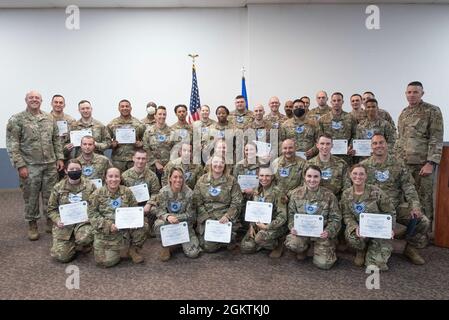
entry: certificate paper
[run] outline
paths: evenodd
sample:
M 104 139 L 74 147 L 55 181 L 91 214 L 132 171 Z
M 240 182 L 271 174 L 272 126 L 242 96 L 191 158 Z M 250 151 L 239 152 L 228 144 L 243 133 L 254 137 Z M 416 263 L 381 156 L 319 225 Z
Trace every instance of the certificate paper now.
M 88 206 L 86 201 L 83 201 L 59 206 L 59 212 L 61 221 L 65 226 L 79 223 L 88 221 L 88 217 L 87 210 Z
M 138 203 L 146 201 L 148 201 L 150 198 L 147 184 L 145 183 L 146 184 L 142 184 L 130 187 L 128 188 L 131 190 L 135 197 Z
M 361 213 L 360 216 L 359 227 L 360 225 L 360 235 L 363 237 L 373 238 L 388 239 L 392 238 L 392 215 L 381 214 L 365 213 Z
M 65 121 L 57 121 L 58 133 L 59 136 L 62 136 L 68 133 L 68 126 L 67 121 L 63 120 Z
M 324 227 L 324 220 L 322 215 L 298 214 L 294 214 L 294 228 L 297 232 L 297 234 L 301 236 L 312 237 L 319 237 L 323 231 Z
M 80 130 L 70 131 L 70 142 L 76 147 L 82 146 L 81 145 L 81 139 L 85 136 L 92 136 L 92 132 L 91 129 L 88 129 L 84 130 Z
M 305 160 L 307 160 L 307 158 L 305 154 L 305 152 L 300 151 L 296 151 L 298 152 L 295 152 L 296 156 L 301 158 Z
M 371 156 L 372 149 L 371 148 L 371 140 L 367 139 L 354 139 L 353 142 L 353 148 L 355 151 L 355 155 L 358 156 Z
M 207 241 L 225 243 L 230 243 L 231 239 L 232 223 L 230 222 L 222 224 L 217 220 L 206 220 L 205 225 L 205 230 L 204 239 Z
M 259 185 L 259 181 L 258 176 L 254 175 L 238 175 L 238 183 L 240 186 L 241 190 L 249 189 L 253 189 L 258 187 Z
M 91 179 L 90 181 L 95 185 L 96 189 L 98 189 L 102 187 L 102 179 Z
M 144 216 L 143 207 L 126 207 L 124 208 L 117 208 L 115 212 L 115 224 L 118 229 L 139 228 L 144 226 Z
M 272 144 L 259 141 L 253 140 L 253 141 L 256 145 L 257 151 L 256 155 L 260 157 L 266 157 L 270 155 L 271 149 L 271 145 Z
M 173 245 L 185 243 L 190 241 L 189 237 L 188 226 L 187 222 L 181 222 L 177 224 L 170 224 L 161 226 L 160 229 L 161 238 L 163 247 L 171 246 Z
M 116 141 L 120 144 L 134 144 L 136 141 L 136 136 L 135 129 L 131 128 L 117 128 L 115 132 Z
M 248 200 L 246 207 L 245 217 L 245 221 L 252 222 L 259 222 L 267 224 L 271 223 L 272 219 L 272 211 L 273 207 L 272 203 L 267 202 L 249 201 Z
M 345 155 L 347 154 L 348 144 L 348 140 L 344 139 L 335 139 L 337 140 L 333 140 L 333 147 L 331 151 L 332 154 L 335 155 Z

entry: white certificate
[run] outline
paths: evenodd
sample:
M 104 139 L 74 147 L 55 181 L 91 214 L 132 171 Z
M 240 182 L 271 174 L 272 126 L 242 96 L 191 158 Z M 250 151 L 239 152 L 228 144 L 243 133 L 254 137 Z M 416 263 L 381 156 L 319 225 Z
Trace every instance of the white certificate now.
M 294 214 L 294 228 L 297 232 L 297 234 L 301 236 L 312 237 L 319 237 L 323 231 L 324 227 L 324 220 L 322 215 L 298 214 Z
M 359 222 L 360 230 L 360 235 L 363 237 L 373 238 L 388 239 L 392 239 L 392 216 L 385 214 L 361 213 Z
M 249 189 L 253 189 L 258 187 L 259 185 L 259 181 L 258 176 L 254 175 L 238 175 L 238 183 L 240 186 L 241 190 Z
M 271 149 L 271 145 L 272 144 L 259 141 L 253 140 L 253 141 L 256 145 L 257 151 L 256 155 L 260 157 L 266 157 L 270 155 Z
M 90 181 L 95 185 L 96 189 L 98 189 L 102 187 L 102 179 L 91 179 Z
M 68 133 L 68 126 L 67 121 L 63 120 L 64 121 L 57 121 L 58 133 L 59 136 L 62 136 Z
M 355 151 L 355 155 L 358 156 L 371 156 L 372 149 L 371 148 L 371 140 L 367 139 L 354 139 L 353 142 L 353 148 Z
M 335 155 L 345 155 L 347 154 L 348 144 L 348 140 L 344 139 L 335 139 L 337 140 L 333 140 L 333 148 L 331 149 L 331 153 Z
M 118 229 L 139 228 L 144 227 L 144 216 L 143 207 L 126 207 L 124 208 L 117 208 L 115 212 L 115 224 Z
M 83 201 L 59 206 L 59 212 L 61 221 L 65 226 L 79 223 L 88 221 L 88 217 L 87 210 L 88 206 L 86 201 Z
M 204 239 L 207 241 L 225 243 L 230 243 L 231 239 L 232 223 L 230 222 L 222 224 L 217 220 L 206 220 L 205 225 L 205 230 Z
M 136 134 L 135 129 L 131 128 L 117 128 L 115 132 L 115 136 L 116 140 L 119 144 L 134 144 L 136 141 Z
M 80 130 L 70 131 L 70 142 L 76 147 L 82 146 L 81 145 L 81 139 L 85 136 L 92 136 L 92 131 L 91 129 L 88 129 L 84 130 Z
M 305 152 L 300 151 L 296 151 L 298 152 L 295 152 L 296 156 L 301 158 L 305 160 L 307 160 L 307 158 L 305 154 Z
M 272 203 L 267 202 L 247 201 L 246 208 L 245 217 L 245 221 L 252 222 L 259 222 L 267 224 L 271 223 L 272 219 L 272 211 L 273 207 Z
M 187 222 L 181 222 L 177 224 L 172 224 L 164 225 L 160 227 L 160 231 L 162 243 L 162 246 L 165 247 L 185 243 L 190 241 L 189 236 L 188 226 Z
M 148 201 L 150 198 L 147 184 L 145 183 L 146 184 L 142 184 L 130 187 L 128 188 L 131 190 L 135 197 L 138 203 L 146 201 Z

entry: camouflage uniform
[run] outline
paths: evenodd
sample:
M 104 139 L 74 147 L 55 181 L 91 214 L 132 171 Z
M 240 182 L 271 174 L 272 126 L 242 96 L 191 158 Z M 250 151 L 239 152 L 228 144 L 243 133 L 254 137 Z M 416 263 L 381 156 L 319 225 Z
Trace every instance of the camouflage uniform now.
M 254 115 L 252 111 L 246 110 L 242 113 L 241 113 L 236 110 L 233 111 L 229 113 L 228 119 L 230 123 L 230 126 L 234 129 L 239 129 L 244 130 L 248 127 L 250 123 L 254 121 Z
M 59 121 L 65 121 L 67 122 L 68 132 L 70 132 L 71 128 L 73 124 L 76 120 L 68 114 L 62 113 L 62 115 L 55 115 L 53 111 L 51 111 L 50 114 L 56 124 Z M 65 165 L 66 163 L 70 157 L 71 152 L 64 148 L 64 146 L 70 142 L 70 137 L 69 133 L 64 134 L 63 136 L 59 135 L 59 131 L 58 129 L 58 134 L 60 141 L 61 139 L 61 144 L 63 147 L 64 161 Z
M 291 139 L 295 142 L 296 148 L 296 152 L 305 152 L 309 150 L 314 148 L 317 137 L 316 127 L 311 124 L 311 120 L 307 120 L 303 121 L 295 117 L 284 122 L 280 130 L 280 141 L 282 142 L 287 139 Z M 281 152 L 281 144 L 279 144 L 280 150 Z M 316 150 L 314 150 L 314 151 L 316 155 Z
M 199 164 L 192 164 L 194 163 L 184 164 L 182 163 L 182 159 L 180 156 L 178 159 L 172 160 L 168 163 L 164 169 L 164 174 L 162 178 L 162 185 L 164 186 L 169 184 L 169 179 L 168 174 L 169 176 L 170 170 L 174 167 L 179 167 L 183 169 L 184 173 L 185 184 L 193 190 L 195 186 L 197 181 L 203 174 L 203 167 Z
M 150 117 L 149 116 L 148 114 L 146 117 L 141 120 L 140 121 L 146 126 L 146 130 L 147 130 L 154 126 L 156 122 L 156 121 L 153 116 L 153 119 L 148 118 Z
M 391 116 L 386 110 L 378 108 L 378 112 L 379 118 L 386 121 L 391 124 L 393 128 L 395 132 L 396 130 L 395 124 Z M 357 112 L 353 110 L 350 113 L 356 121 L 358 125 L 361 121 L 367 119 L 366 111 L 360 108 Z
M 155 221 L 154 230 L 157 235 L 158 239 L 160 239 L 160 230 L 161 226 L 167 225 L 171 224 L 166 219 L 171 215 L 176 217 L 180 223 L 187 222 L 188 224 L 189 237 L 190 241 L 182 244 L 183 251 L 186 256 L 190 258 L 197 258 L 201 250 L 199 242 L 194 230 L 193 225 L 195 221 L 195 209 L 192 201 L 193 197 L 193 191 L 188 186 L 184 185 L 181 191 L 176 193 L 172 191 L 170 186 L 168 185 L 162 188 L 155 198 L 155 202 L 157 206 L 156 211 L 157 220 Z
M 328 189 L 339 199 L 341 198 L 341 193 L 347 188 L 351 186 L 351 182 L 347 173 L 348 167 L 347 163 L 343 160 L 335 156 L 331 155 L 329 162 L 322 162 L 318 154 L 317 156 L 307 161 L 306 167 L 309 165 L 314 165 L 318 166 L 321 170 L 321 175 L 320 186 L 326 187 Z
M 173 131 L 172 136 L 175 142 L 186 142 L 190 143 L 190 142 L 192 138 L 193 131 L 192 126 L 188 123 L 180 123 L 178 122 L 173 125 L 169 128 Z
M 326 240 L 319 237 L 309 237 L 294 235 L 290 233 L 286 238 L 285 243 L 286 248 L 297 253 L 303 253 L 307 252 L 309 246 L 313 241 L 314 245 L 314 251 L 313 262 L 319 269 L 329 269 L 333 266 L 337 259 L 336 254 L 336 238 L 341 227 L 341 221 L 342 217 L 339 208 L 337 198 L 327 188 L 319 187 L 317 191 L 312 191 L 305 186 L 301 186 L 290 192 L 288 196 L 290 200 L 288 204 L 288 229 L 291 230 L 294 228 L 294 214 L 322 215 L 324 220 L 323 223 L 323 231 L 328 231 L 328 236 Z
M 279 239 L 286 234 L 287 230 L 286 224 L 287 216 L 286 204 L 281 200 L 282 192 L 273 184 L 266 189 L 260 186 L 256 189 L 252 200 L 257 201 L 271 203 L 273 204 L 272 215 L 272 221 L 268 225 L 268 230 L 258 230 L 256 223 L 251 223 L 252 227 L 256 230 L 256 236 L 253 238 L 248 230 L 241 242 L 241 251 L 244 253 L 252 253 L 262 249 L 274 250 L 278 245 Z
M 82 168 L 82 172 L 83 176 L 89 179 L 102 179 L 104 182 L 105 175 L 108 168 L 112 167 L 111 161 L 105 156 L 98 154 L 93 153 L 91 161 L 85 160 L 82 154 L 76 159 L 80 161 Z
M 215 121 L 211 119 L 206 120 L 208 121 L 199 120 L 195 121 L 192 126 L 193 130 L 200 130 L 201 138 L 201 142 L 202 150 L 208 144 L 211 139 L 211 130 L 212 126 L 216 124 L 216 121 Z M 212 139 L 213 141 L 213 136 Z
M 310 110 L 306 115 L 306 119 L 310 121 L 310 123 L 317 126 L 318 124 L 318 122 L 322 116 L 330 112 L 331 112 L 332 108 L 330 106 L 326 105 L 326 106 L 322 108 L 318 106 Z
M 220 247 L 227 246 L 227 244 L 204 241 L 205 223 L 207 219 L 217 220 L 221 219 L 225 214 L 232 223 L 232 228 L 231 243 L 235 241 L 236 232 L 240 225 L 238 219 L 240 212 L 242 199 L 241 190 L 235 178 L 230 175 L 225 174 L 218 179 L 214 179 L 210 173 L 202 176 L 198 181 L 194 190 L 194 202 L 197 208 L 197 232 L 200 237 L 200 243 L 205 252 L 216 252 Z
M 390 214 L 395 222 L 395 211 L 390 199 L 381 189 L 375 186 L 366 183 L 364 194 L 359 196 L 354 194 L 352 187 L 345 190 L 342 195 L 340 206 L 343 214 L 343 218 L 346 226 L 345 237 L 348 244 L 353 248 L 360 251 L 367 250 L 365 257 L 365 266 L 376 265 L 379 269 L 383 270 L 387 269 L 387 263 L 392 251 L 392 240 L 387 239 L 361 238 L 357 237 L 356 233 L 356 229 L 359 225 L 360 213 L 369 213 Z
M 420 202 L 423 206 L 424 213 L 431 221 L 433 218 L 433 182 L 435 175 L 435 169 L 431 175 L 425 177 L 418 174 L 426 161 L 432 161 L 437 164 L 440 164 L 443 142 L 443 121 L 441 112 L 438 107 L 422 101 L 417 107 L 406 107 L 399 116 L 398 127 L 398 138 L 395 145 L 395 154 L 399 159 L 403 159 L 414 179 L 417 192 L 420 198 Z
M 96 263 L 101 266 L 108 267 L 116 265 L 120 260 L 120 252 L 123 247 L 128 245 L 128 242 L 137 247 L 142 247 L 145 240 L 145 231 L 148 227 L 132 229 L 122 229 L 112 234 L 111 227 L 115 222 L 115 209 L 119 207 L 137 207 L 137 202 L 133 194 L 127 187 L 120 185 L 118 190 L 113 193 L 108 190 L 107 186 L 104 186 L 93 193 L 91 199 L 91 205 L 88 211 L 89 219 L 94 231 L 94 254 Z
M 145 202 L 138 203 L 138 205 L 144 207 L 147 203 L 152 204 L 151 200 L 155 197 L 161 188 L 157 176 L 154 172 L 147 168 L 141 173 L 137 173 L 133 167 L 125 171 L 122 175 L 122 181 L 125 186 L 131 187 L 143 184 L 147 184 L 148 192 L 150 196 L 149 200 Z M 149 217 L 145 216 L 144 220 L 148 226 L 146 232 L 150 232 L 150 231 L 153 226 L 156 216 L 150 212 L 148 216 Z M 151 235 L 155 236 L 151 232 L 150 236 Z
M 318 136 L 325 134 L 329 134 L 334 140 L 339 139 L 346 139 L 348 142 L 348 147 L 352 144 L 352 140 L 356 135 L 356 122 L 352 116 L 348 112 L 343 111 L 338 117 L 331 112 L 321 117 L 318 123 L 319 127 L 319 132 Z M 352 160 L 350 156 L 346 155 L 336 155 L 346 161 L 350 165 L 352 164 Z
M 166 124 L 161 130 L 155 125 L 146 131 L 143 137 L 143 147 L 147 152 L 149 158 L 148 163 L 148 167 L 152 169 L 155 173 L 156 171 L 155 163 L 158 159 L 163 166 L 164 166 L 169 162 L 170 158 L 170 154 L 175 142 L 172 137 L 172 131 Z
M 383 135 L 387 141 L 388 145 L 394 146 L 396 139 L 396 132 L 394 127 L 388 122 L 380 118 L 375 120 L 371 121 L 367 118 L 367 119 L 363 120 L 357 125 L 356 130 L 356 139 L 371 139 L 374 135 L 379 133 Z
M 367 183 L 375 185 L 385 192 L 389 197 L 397 213 L 397 222 L 407 226 L 410 221 L 410 211 L 414 208 L 422 209 L 414 184 L 414 180 L 409 171 L 402 161 L 395 158 L 391 155 L 388 155 L 384 163 L 377 163 L 373 157 L 365 160 L 362 163 L 367 169 L 368 178 Z M 416 226 L 416 232 L 412 237 L 407 238 L 407 242 L 413 246 L 419 248 L 425 247 L 426 243 L 427 232 L 430 227 L 430 221 L 424 214 Z
M 283 123 L 288 120 L 287 116 L 283 114 L 279 113 L 279 115 L 274 115 L 271 113 L 264 117 L 264 121 L 265 120 L 272 124 L 272 129 L 280 129 Z
M 30 175 L 25 179 L 20 178 L 20 186 L 23 192 L 23 196 L 25 204 L 25 221 L 34 221 L 40 218 L 39 205 L 39 196 L 42 191 L 43 210 L 45 216 L 47 213 L 47 205 L 51 190 L 58 180 L 58 175 L 56 165 L 56 160 L 64 160 L 61 141 L 58 135 L 58 129 L 52 118 L 49 114 L 42 112 L 38 115 L 34 115 L 27 111 L 25 111 L 12 116 L 7 123 L 6 142 L 7 150 L 13 167 L 18 169 L 26 166 Z
M 92 118 L 90 122 L 86 123 L 81 119 L 73 123 L 70 128 L 71 131 L 84 130 L 90 129 L 92 133 L 92 136 L 95 140 L 96 145 L 94 151 L 95 153 L 103 155 L 104 151 L 111 148 L 111 137 L 107 127 L 100 122 Z M 81 153 L 81 147 L 75 147 L 75 157 L 78 157 Z
M 284 156 L 281 156 L 273 161 L 272 166 L 275 174 L 277 186 L 281 189 L 281 191 L 285 194 L 303 184 L 303 178 L 302 173 L 305 167 L 306 161 L 299 157 L 295 157 L 295 159 L 291 162 L 287 162 Z
M 235 135 L 235 131 L 229 121 L 226 125 L 223 125 L 218 122 L 210 126 L 209 135 L 209 141 L 203 148 L 202 154 L 207 158 L 202 159 L 207 163 L 211 155 L 214 151 L 215 142 L 219 139 L 227 139 L 226 133 L 227 134 Z M 235 150 L 233 150 L 233 154 L 232 163 L 227 163 L 227 165 L 234 164 Z M 233 136 L 232 140 L 235 141 L 235 137 Z M 207 170 L 207 165 L 205 168 L 205 173 Z M 234 148 L 234 142 L 233 143 Z
M 255 120 L 248 124 L 246 128 L 245 127 L 245 131 L 249 129 L 254 130 L 254 134 L 255 140 L 267 143 L 270 143 L 270 129 L 272 128 L 272 124 L 269 121 L 265 120 L 261 120 L 259 121 L 255 119 Z
M 126 119 L 120 116 L 112 120 L 107 126 L 109 133 L 113 140 L 117 140 L 115 134 L 116 129 L 135 129 L 136 141 L 142 141 L 143 136 L 145 131 L 145 125 L 141 123 L 138 119 L 131 116 L 130 119 Z M 132 156 L 133 157 L 135 149 L 135 144 L 118 144 L 117 147 L 112 149 L 112 153 L 111 157 L 113 165 L 119 169 L 122 173 L 133 166 Z
M 61 229 L 56 224 L 61 221 L 59 210 L 59 206 L 62 205 L 84 201 L 87 201 L 89 207 L 89 198 L 96 188 L 90 181 L 82 176 L 80 183 L 76 185 L 70 184 L 67 177 L 55 185 L 51 193 L 48 204 L 48 216 L 54 222 L 52 232 L 53 242 L 50 255 L 58 261 L 63 263 L 71 261 L 76 252 L 76 246 L 81 247 L 86 247 L 91 245 L 93 241 L 93 237 L 92 228 L 89 222 L 79 223 L 65 226 Z

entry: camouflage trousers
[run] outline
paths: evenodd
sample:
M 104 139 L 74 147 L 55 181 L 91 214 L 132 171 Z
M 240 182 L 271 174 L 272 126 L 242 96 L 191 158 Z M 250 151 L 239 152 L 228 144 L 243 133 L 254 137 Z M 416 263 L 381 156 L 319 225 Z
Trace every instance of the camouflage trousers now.
M 314 243 L 314 248 L 313 261 L 314 265 L 321 269 L 327 270 L 331 268 L 337 260 L 336 251 L 336 246 L 335 239 L 325 239 L 308 237 L 298 236 L 292 234 L 288 234 L 286 238 L 285 243 L 285 247 L 290 250 L 297 253 L 304 253 L 309 249 L 310 244 Z
M 199 238 L 200 245 L 203 251 L 205 252 L 212 253 L 217 251 L 221 248 L 231 248 L 233 244 L 235 244 L 236 240 L 237 232 L 241 225 L 240 223 L 234 223 L 232 224 L 231 235 L 231 239 L 230 243 L 223 243 L 207 241 L 204 239 L 205 227 L 205 222 L 201 223 L 203 224 L 198 224 L 197 227 L 197 231 Z
M 119 263 L 121 258 L 121 252 L 126 249 L 131 245 L 141 248 L 143 245 L 146 238 L 146 230 L 148 230 L 148 226 L 145 222 L 144 228 L 128 229 L 121 230 L 114 234 L 105 235 L 103 234 L 95 234 L 94 239 L 94 252 L 95 262 L 99 265 L 105 267 L 111 267 Z
M 251 236 L 249 230 L 245 235 L 241 242 L 240 248 L 242 253 L 253 253 L 262 249 L 273 250 L 278 246 L 281 237 L 284 236 L 286 232 L 286 228 L 282 227 L 275 230 L 259 230 L 254 237 Z
M 414 234 L 406 238 L 407 243 L 414 247 L 419 248 L 425 248 L 428 243 L 428 239 L 427 234 L 431 226 L 431 222 L 427 216 L 423 215 L 417 222 Z M 407 202 L 399 205 L 396 209 L 397 214 L 396 218 L 396 222 L 401 224 L 407 227 L 411 219 L 410 213 L 411 209 Z
M 182 243 L 182 248 L 185 255 L 190 258 L 197 258 L 201 250 L 199 243 L 199 241 L 191 224 L 190 223 L 188 229 L 189 233 L 189 237 L 190 241 L 185 243 Z M 157 219 L 154 223 L 154 227 L 153 228 L 156 235 L 157 239 L 161 240 L 160 230 L 161 226 L 167 225 L 171 224 L 161 219 Z
M 121 172 L 122 173 L 129 169 L 133 167 L 134 164 L 133 161 L 124 161 L 112 160 L 112 163 L 114 167 L 118 168 Z
M 74 257 L 76 253 L 76 246 L 85 247 L 91 245 L 93 241 L 93 237 L 92 226 L 89 224 L 84 224 L 80 225 L 77 225 L 69 235 L 54 224 L 52 233 L 53 241 L 51 252 L 51 256 L 59 262 L 65 263 L 71 261 Z
M 407 165 L 407 166 L 413 177 L 415 181 L 415 187 L 419 197 L 420 203 L 421 203 L 424 215 L 432 222 L 434 216 L 433 195 L 435 171 L 430 175 L 425 177 L 418 175 L 423 165 Z
M 361 238 L 357 237 L 355 228 L 346 228 L 345 235 L 348 245 L 354 249 L 362 251 L 366 251 L 365 258 L 365 266 L 374 265 L 382 269 L 382 266 L 386 265 L 391 255 L 392 251 L 392 240 L 384 239 L 365 238 Z
M 58 181 L 58 174 L 55 162 L 49 164 L 29 165 L 27 167 L 29 175 L 26 179 L 20 179 L 20 186 L 22 190 L 25 207 L 25 221 L 32 221 L 40 219 L 39 198 L 42 193 L 42 199 L 44 216 L 47 217 L 47 208 L 48 202 L 52 188 Z

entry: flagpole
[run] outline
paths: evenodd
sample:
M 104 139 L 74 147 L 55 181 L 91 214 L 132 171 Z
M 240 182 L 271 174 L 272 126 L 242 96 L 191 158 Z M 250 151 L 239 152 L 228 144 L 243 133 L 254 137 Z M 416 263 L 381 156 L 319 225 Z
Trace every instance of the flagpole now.
M 188 120 L 189 124 L 193 123 L 194 121 L 199 120 L 199 116 L 200 102 L 198 86 L 196 76 L 195 59 L 199 57 L 199 55 L 194 53 L 188 54 L 188 55 L 192 60 L 192 87 L 190 100 L 189 111 L 189 115 Z

